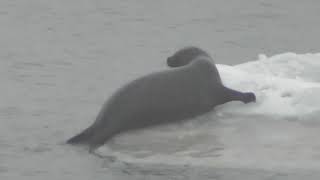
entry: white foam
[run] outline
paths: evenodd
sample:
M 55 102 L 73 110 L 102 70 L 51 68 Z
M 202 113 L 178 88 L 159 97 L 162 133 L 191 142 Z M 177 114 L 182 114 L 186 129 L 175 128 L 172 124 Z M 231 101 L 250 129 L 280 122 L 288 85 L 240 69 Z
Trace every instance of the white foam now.
M 318 79 L 320 66 L 319 60 L 320 56 L 317 54 L 313 54 L 299 55 L 291 53 L 287 53 L 268 58 L 264 56 L 257 61 L 241 64 L 234 67 L 218 66 L 225 84 L 236 89 L 240 89 L 246 91 L 252 91 L 256 93 L 257 97 L 257 103 L 253 106 L 242 106 L 236 109 L 237 113 L 273 115 L 282 116 L 288 116 L 305 117 L 312 113 L 320 110 L 320 101 L 316 99 L 320 94 L 320 80 Z M 234 112 L 235 107 L 231 108 L 223 108 L 223 112 Z M 316 73 L 316 69 L 318 69 L 318 73 Z

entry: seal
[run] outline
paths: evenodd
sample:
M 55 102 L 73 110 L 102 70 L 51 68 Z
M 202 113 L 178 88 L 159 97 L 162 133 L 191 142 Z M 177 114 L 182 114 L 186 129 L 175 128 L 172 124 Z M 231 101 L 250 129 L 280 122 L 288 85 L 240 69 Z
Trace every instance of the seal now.
M 156 72 L 137 79 L 125 85 L 116 91 L 103 106 L 94 123 L 82 132 L 68 140 L 67 143 L 72 144 L 77 144 L 88 145 L 90 150 L 94 150 L 116 135 L 122 132 L 132 130 L 168 123 L 170 123 L 192 118 L 212 110 L 216 106 L 231 101 L 240 101 L 247 103 L 257 100 L 253 92 L 245 93 L 228 88 L 223 85 L 218 71 L 211 57 L 204 51 L 195 47 L 188 47 L 180 50 L 167 59 L 167 65 L 173 68 L 160 72 Z

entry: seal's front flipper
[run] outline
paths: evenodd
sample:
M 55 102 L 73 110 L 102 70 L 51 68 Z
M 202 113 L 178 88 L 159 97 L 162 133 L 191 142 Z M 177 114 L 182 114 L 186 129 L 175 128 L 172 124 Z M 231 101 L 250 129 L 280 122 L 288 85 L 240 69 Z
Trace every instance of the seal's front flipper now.
M 225 87 L 224 86 L 224 90 L 225 98 L 226 102 L 233 101 L 242 101 L 243 103 L 256 102 L 256 98 L 255 94 L 251 92 L 247 92 L 245 93 L 235 90 Z
M 256 98 L 255 94 L 251 92 L 246 92 L 248 93 L 243 93 L 243 102 L 245 103 L 256 102 Z

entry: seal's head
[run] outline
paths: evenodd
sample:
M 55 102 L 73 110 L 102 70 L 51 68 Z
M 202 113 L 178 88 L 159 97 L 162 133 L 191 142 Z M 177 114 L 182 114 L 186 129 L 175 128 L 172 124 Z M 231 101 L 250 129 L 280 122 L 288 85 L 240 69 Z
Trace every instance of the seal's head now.
M 171 56 L 167 58 L 167 65 L 170 67 L 176 67 L 183 66 L 190 63 L 193 60 L 197 57 L 200 56 L 205 56 L 209 57 L 209 55 L 204 51 L 199 48 L 195 47 L 188 47 L 181 49 Z

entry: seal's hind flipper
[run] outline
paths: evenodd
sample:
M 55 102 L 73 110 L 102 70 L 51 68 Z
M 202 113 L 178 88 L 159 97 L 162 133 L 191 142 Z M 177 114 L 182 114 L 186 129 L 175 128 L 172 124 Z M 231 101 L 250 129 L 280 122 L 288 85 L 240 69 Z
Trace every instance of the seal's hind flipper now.
M 100 127 L 96 124 L 93 124 L 93 125 L 86 129 L 84 131 L 77 135 L 73 137 L 68 140 L 67 141 L 68 144 L 77 145 L 88 145 L 91 151 L 96 149 L 102 145 L 108 140 L 113 137 L 114 133 L 115 135 L 114 131 L 109 130 L 104 128 L 98 128 Z
M 87 144 L 91 143 L 89 142 L 91 138 L 92 134 L 92 130 L 91 129 L 93 128 L 88 128 L 84 130 L 84 131 L 77 135 L 73 137 L 68 140 L 67 141 L 68 144 Z

